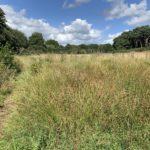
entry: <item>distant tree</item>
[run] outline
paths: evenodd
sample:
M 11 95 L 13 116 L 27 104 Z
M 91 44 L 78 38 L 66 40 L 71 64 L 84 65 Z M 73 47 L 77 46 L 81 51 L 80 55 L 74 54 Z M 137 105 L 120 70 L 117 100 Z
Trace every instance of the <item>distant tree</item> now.
M 135 36 L 133 36 L 135 43 L 135 48 L 141 47 L 142 49 L 143 46 L 142 39 L 143 41 L 142 36 L 141 28 L 137 27 L 139 28 L 135 28 L 132 32 L 132 34 Z
M 45 43 L 46 47 L 47 47 L 47 51 L 50 52 L 58 52 L 59 50 L 60 45 L 59 44 L 57 41 L 50 39 L 51 40 L 47 40 Z
M 72 51 L 72 45 L 71 44 L 67 44 L 65 47 L 65 50 L 67 53 L 71 53 Z
M 146 26 L 138 27 L 132 30 L 133 31 L 123 32 L 121 35 L 114 39 L 114 47 L 117 49 L 124 49 L 139 48 L 146 47 L 150 45 L 150 26 L 148 25 Z
M 40 45 L 41 46 L 42 45 L 43 47 L 44 43 L 44 39 L 42 33 L 41 33 L 36 32 L 32 34 L 29 38 L 29 45 Z
M 29 49 L 32 49 L 34 52 L 34 50 L 38 51 L 42 51 L 41 52 L 46 50 L 45 44 L 43 43 L 45 43 L 42 33 L 41 33 L 36 32 L 32 34 L 29 38 Z
M 53 47 L 57 48 L 59 47 L 59 43 L 57 41 L 50 39 L 52 40 L 48 40 L 45 42 L 46 46 L 55 46 Z
M 28 42 L 26 37 L 21 31 L 10 29 L 12 28 L 6 27 L 8 28 L 3 29 L 3 32 L 0 36 L 1 47 L 3 44 L 3 46 L 7 44 L 8 44 L 10 45 L 12 50 L 16 53 L 19 53 L 22 48 L 27 48 L 28 44 Z
M 75 54 L 80 53 L 81 50 L 80 46 L 76 45 L 67 44 L 64 49 L 65 49 L 66 53 L 74 53 Z
M 87 50 L 85 50 L 89 53 L 98 52 L 99 46 L 98 44 L 91 44 L 87 45 Z
M 142 42 L 142 46 L 145 46 L 143 47 L 148 46 L 149 46 L 149 41 L 150 43 L 149 39 L 150 41 L 150 26 L 146 25 L 148 26 L 144 26 L 139 29 L 141 34 L 141 38 L 140 36 Z
M 7 41 L 10 41 L 8 42 L 14 50 L 15 53 L 20 53 L 22 49 L 24 49 L 28 47 L 28 42 L 27 37 L 24 35 L 25 34 L 20 31 L 11 29 L 10 28 L 9 32 L 7 31 L 6 37 Z
M 124 32 L 122 35 L 114 39 L 114 46 L 115 48 L 120 50 L 121 49 L 127 49 L 131 48 L 130 39 L 129 41 L 130 37 L 128 32 Z
M 97 44 L 89 44 L 88 47 L 90 49 L 96 49 L 94 50 L 98 49 L 99 45 Z
M 103 44 L 99 45 L 99 52 L 107 53 L 111 52 L 109 53 L 113 53 L 115 51 L 112 45 L 110 44 Z
M 14 45 L 18 48 L 27 48 L 28 44 L 28 42 L 27 38 L 24 33 L 23 33 L 20 31 L 16 30 L 12 30 L 12 33 L 15 38 L 16 44 Z
M 86 49 L 84 50 L 88 49 L 88 46 L 86 44 L 83 44 L 79 45 L 80 50 L 81 49 Z
M 5 40 L 4 30 L 6 29 L 6 22 L 5 15 L 4 11 L 0 8 L 0 46 L 2 46 Z

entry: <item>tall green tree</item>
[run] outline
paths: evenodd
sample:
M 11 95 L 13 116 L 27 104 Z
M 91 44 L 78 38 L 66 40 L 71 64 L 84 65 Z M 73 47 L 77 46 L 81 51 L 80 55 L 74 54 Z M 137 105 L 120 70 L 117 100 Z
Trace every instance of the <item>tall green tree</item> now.
M 45 44 L 43 43 L 45 43 L 42 33 L 34 32 L 29 38 L 29 48 L 33 50 L 40 51 L 41 51 L 41 52 L 46 50 Z
M 0 8 L 0 33 L 6 26 L 6 20 L 4 11 Z
M 42 33 L 34 32 L 29 38 L 29 45 L 40 45 L 41 46 L 42 45 L 43 47 L 44 43 L 44 39 Z
M 56 41 L 51 39 L 49 40 L 48 40 L 45 42 L 47 46 L 55 46 L 53 47 L 57 48 L 59 47 L 59 43 Z
M 115 51 L 113 46 L 110 44 L 103 44 L 99 45 L 99 52 L 106 53 L 113 53 Z
M 113 44 L 116 49 L 125 49 L 136 48 L 140 48 L 150 46 L 150 26 L 148 25 L 146 26 L 138 27 L 134 29 L 131 31 L 127 32 L 123 32 L 121 35 L 114 39 L 114 44 Z
M 0 46 L 2 46 L 5 40 L 4 30 L 6 29 L 6 22 L 5 15 L 4 11 L 0 8 Z
M 50 39 L 51 40 L 47 40 L 45 43 L 46 47 L 47 47 L 47 51 L 50 52 L 58 52 L 60 46 L 58 42 L 54 40 Z
M 16 49 L 27 48 L 28 46 L 28 41 L 26 36 L 25 35 L 25 34 L 18 30 L 12 30 L 12 34 L 14 38 L 14 46 Z
M 0 40 L 2 46 L 3 44 L 3 46 L 7 44 L 9 44 L 10 45 L 12 50 L 16 53 L 19 53 L 21 49 L 23 49 L 27 48 L 28 44 L 28 41 L 26 36 L 21 31 L 10 29 L 12 28 L 6 27 L 8 28 L 4 28 L 3 31 L 3 32 L 0 37 L 1 37 Z
M 121 49 L 128 49 L 132 47 L 130 41 L 130 36 L 129 32 L 125 32 L 123 33 L 122 34 L 122 35 L 114 39 L 114 46 L 115 48 L 120 50 Z
M 148 26 L 144 26 L 140 28 L 140 31 L 142 36 L 141 37 L 143 45 L 143 46 L 147 47 L 145 46 L 149 46 L 149 41 L 150 43 L 149 39 L 150 41 L 150 26 L 146 25 Z

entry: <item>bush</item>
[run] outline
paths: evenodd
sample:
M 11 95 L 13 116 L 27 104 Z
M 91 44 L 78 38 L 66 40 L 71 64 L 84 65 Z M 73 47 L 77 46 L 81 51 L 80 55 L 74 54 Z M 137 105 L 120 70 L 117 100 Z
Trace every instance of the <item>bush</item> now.
M 4 103 L 4 101 L 6 97 L 11 91 L 12 88 L 10 82 L 9 83 L 10 78 L 12 78 L 17 74 L 15 73 L 19 73 L 21 71 L 21 67 L 19 63 L 18 63 L 14 60 L 14 56 L 11 50 L 7 44 L 6 46 L 0 47 L 0 107 L 2 107 Z
M 10 45 L 7 45 L 0 47 L 0 63 L 4 65 L 9 69 L 13 69 L 13 70 L 17 72 L 15 73 L 19 73 L 21 71 L 21 67 L 20 63 L 18 63 L 14 60 L 14 56 L 12 52 L 12 49 L 8 46 Z
M 2 107 L 5 99 L 8 93 L 9 94 L 11 90 L 11 84 L 9 84 L 10 77 L 11 79 L 14 75 L 14 70 L 12 69 L 7 69 L 9 68 L 5 65 L 1 63 L 0 64 L 0 107 Z
M 1 47 L 0 48 L 0 63 L 4 64 L 5 65 L 9 68 L 11 68 L 14 64 L 13 65 L 14 59 L 14 57 L 11 50 L 10 49 L 8 45 L 5 46 Z

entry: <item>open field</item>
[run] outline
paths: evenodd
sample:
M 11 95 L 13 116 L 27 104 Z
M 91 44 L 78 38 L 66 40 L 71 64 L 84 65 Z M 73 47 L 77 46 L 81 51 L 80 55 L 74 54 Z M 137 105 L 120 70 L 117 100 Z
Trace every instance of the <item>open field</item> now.
M 82 149 L 87 150 L 123 150 L 130 149 L 145 150 L 150 149 L 150 65 L 150 52 L 144 52 L 142 53 L 106 54 L 80 55 L 45 55 L 17 56 L 16 58 L 22 65 L 22 72 L 17 78 L 15 82 L 15 87 L 13 91 L 12 98 L 15 104 L 13 112 L 8 120 L 5 124 L 5 130 L 0 141 L 0 150 L 63 150 L 78 150 Z

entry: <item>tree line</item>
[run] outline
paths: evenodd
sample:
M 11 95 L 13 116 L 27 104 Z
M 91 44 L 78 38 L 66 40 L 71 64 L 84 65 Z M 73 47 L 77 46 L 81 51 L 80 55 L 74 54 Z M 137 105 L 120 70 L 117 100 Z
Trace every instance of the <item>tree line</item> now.
M 150 26 L 148 25 L 146 26 L 138 27 L 132 30 L 133 31 L 123 32 L 121 35 L 114 39 L 114 43 L 113 45 L 115 49 L 129 49 L 138 48 L 149 47 L 150 45 Z
M 145 50 L 141 48 L 146 48 L 150 46 L 150 27 L 149 25 L 136 28 L 131 31 L 125 32 L 124 31 L 121 35 L 114 39 L 114 43 L 112 45 L 110 44 L 86 44 L 74 45 L 68 44 L 65 46 L 59 44 L 56 40 L 50 39 L 45 41 L 42 34 L 37 32 L 33 33 L 32 34 L 28 39 L 23 32 L 13 29 L 6 24 L 6 20 L 4 11 L 0 8 L 0 47 L 7 45 L 11 48 L 12 52 L 16 54 L 22 54 L 43 53 L 73 53 L 77 54 L 86 53 L 109 53 L 120 52 L 121 50 L 126 51 L 130 51 L 139 48 L 138 50 Z

